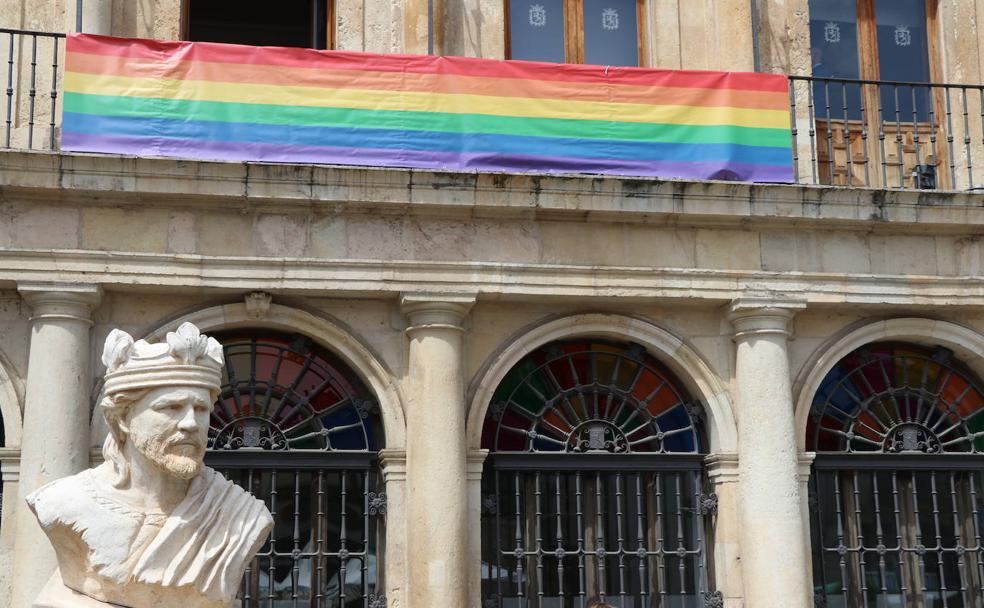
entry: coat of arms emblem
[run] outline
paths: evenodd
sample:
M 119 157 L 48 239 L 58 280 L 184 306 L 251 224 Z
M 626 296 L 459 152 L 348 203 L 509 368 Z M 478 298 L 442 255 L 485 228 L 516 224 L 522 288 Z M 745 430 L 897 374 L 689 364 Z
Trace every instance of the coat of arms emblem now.
M 619 29 L 619 15 L 617 10 L 612 8 L 602 10 L 602 27 L 606 30 L 613 31 Z
M 907 47 L 911 45 L 912 39 L 910 28 L 904 25 L 900 25 L 895 28 L 895 42 L 897 46 L 903 47 Z
M 546 10 L 543 5 L 537 4 L 532 4 L 529 9 L 529 24 L 533 27 L 544 27 L 546 24 L 546 16 L 547 18 Z

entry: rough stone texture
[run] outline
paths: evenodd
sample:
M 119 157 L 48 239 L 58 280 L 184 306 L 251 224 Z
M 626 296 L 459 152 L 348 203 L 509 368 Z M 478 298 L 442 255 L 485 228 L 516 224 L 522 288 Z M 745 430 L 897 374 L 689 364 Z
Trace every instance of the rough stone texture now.
M 759 69 L 764 72 L 809 75 L 811 71 L 811 53 L 809 23 L 809 0 L 757 0 L 758 12 L 758 31 Z

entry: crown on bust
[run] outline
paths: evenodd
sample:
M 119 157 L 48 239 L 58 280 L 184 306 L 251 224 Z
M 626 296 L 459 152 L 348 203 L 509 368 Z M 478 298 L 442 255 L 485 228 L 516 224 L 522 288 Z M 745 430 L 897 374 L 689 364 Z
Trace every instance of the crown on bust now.
M 218 392 L 221 385 L 221 370 L 224 360 L 222 346 L 213 338 L 203 335 L 195 325 L 186 321 L 176 331 L 167 333 L 165 343 L 152 344 L 142 340 L 136 341 L 125 331 L 114 329 L 106 339 L 102 359 L 107 368 L 103 390 L 106 395 L 127 391 L 167 386 L 195 386 Z

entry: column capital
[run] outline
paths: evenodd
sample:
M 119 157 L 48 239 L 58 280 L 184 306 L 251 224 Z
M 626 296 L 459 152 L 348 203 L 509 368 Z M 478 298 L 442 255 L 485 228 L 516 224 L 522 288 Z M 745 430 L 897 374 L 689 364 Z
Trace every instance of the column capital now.
M 91 324 L 91 311 L 101 301 L 102 289 L 97 285 L 37 282 L 17 284 L 18 291 L 31 308 L 33 314 L 30 320 L 68 320 Z
M 449 329 L 463 331 L 462 323 L 476 301 L 476 295 L 459 293 L 439 294 L 408 293 L 401 295 L 400 303 L 402 311 L 409 321 L 408 333 L 422 329 Z
M 802 483 L 808 483 L 812 469 L 812 465 L 816 457 L 816 452 L 803 452 L 798 455 L 797 472 L 799 479 Z
M 736 483 L 739 478 L 739 458 L 737 454 L 733 453 L 718 453 L 706 456 L 704 460 L 706 473 L 711 484 L 715 486 L 726 483 Z
M 19 481 L 20 467 L 20 460 L 21 454 L 20 449 L 14 448 L 0 448 L 0 476 L 4 483 L 9 482 L 13 483 Z
M 406 481 L 406 451 L 394 449 L 383 449 L 379 451 L 381 470 L 384 481 Z
M 806 302 L 802 300 L 774 297 L 750 296 L 737 298 L 731 302 L 727 315 L 735 330 L 734 337 L 736 341 L 754 336 L 769 335 L 780 335 L 788 337 L 790 333 L 789 324 L 795 314 L 806 308 Z
M 484 467 L 484 463 L 490 451 L 486 449 L 479 449 L 477 450 L 470 450 L 467 454 L 467 463 L 466 474 L 469 481 L 480 481 Z

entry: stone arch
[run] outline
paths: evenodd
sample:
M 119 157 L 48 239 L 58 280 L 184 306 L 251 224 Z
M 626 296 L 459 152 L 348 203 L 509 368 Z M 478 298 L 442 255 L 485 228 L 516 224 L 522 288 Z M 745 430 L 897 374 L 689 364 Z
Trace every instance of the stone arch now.
M 524 331 L 488 359 L 469 386 L 467 433 L 468 449 L 480 449 L 482 428 L 489 403 L 495 390 L 508 371 L 525 356 L 534 350 L 552 341 L 582 337 L 594 337 L 630 341 L 640 344 L 675 373 L 692 395 L 701 400 L 706 409 L 709 452 L 737 452 L 737 441 L 735 423 L 731 402 L 724 384 L 697 351 L 678 337 L 646 320 L 616 314 L 589 313 L 573 315 L 551 320 Z
M 794 384 L 794 394 L 796 398 L 796 440 L 799 451 L 805 451 L 807 423 L 814 396 L 822 380 L 841 359 L 855 350 L 867 344 L 880 341 L 900 341 L 932 346 L 940 345 L 952 350 L 958 359 L 980 377 L 984 378 L 984 335 L 973 329 L 947 321 L 925 318 L 906 317 L 875 321 L 849 327 L 838 336 L 834 336 L 818 349 L 804 365 Z
M 162 341 L 167 332 L 175 330 L 181 323 L 190 322 L 196 325 L 205 333 L 212 331 L 253 327 L 304 334 L 339 357 L 356 372 L 378 399 L 384 430 L 386 449 L 403 449 L 405 445 L 405 422 L 401 396 L 392 374 L 367 347 L 356 336 L 336 322 L 299 309 L 271 303 L 268 312 L 259 318 L 251 317 L 244 302 L 211 307 L 186 314 L 170 321 L 145 336 L 148 341 Z
M 0 351 L 0 415 L 2 419 L 4 442 L 0 447 L 11 448 L 19 448 L 21 444 L 22 428 L 21 400 L 22 388 L 16 378 L 6 371 L 12 368 L 4 354 Z

